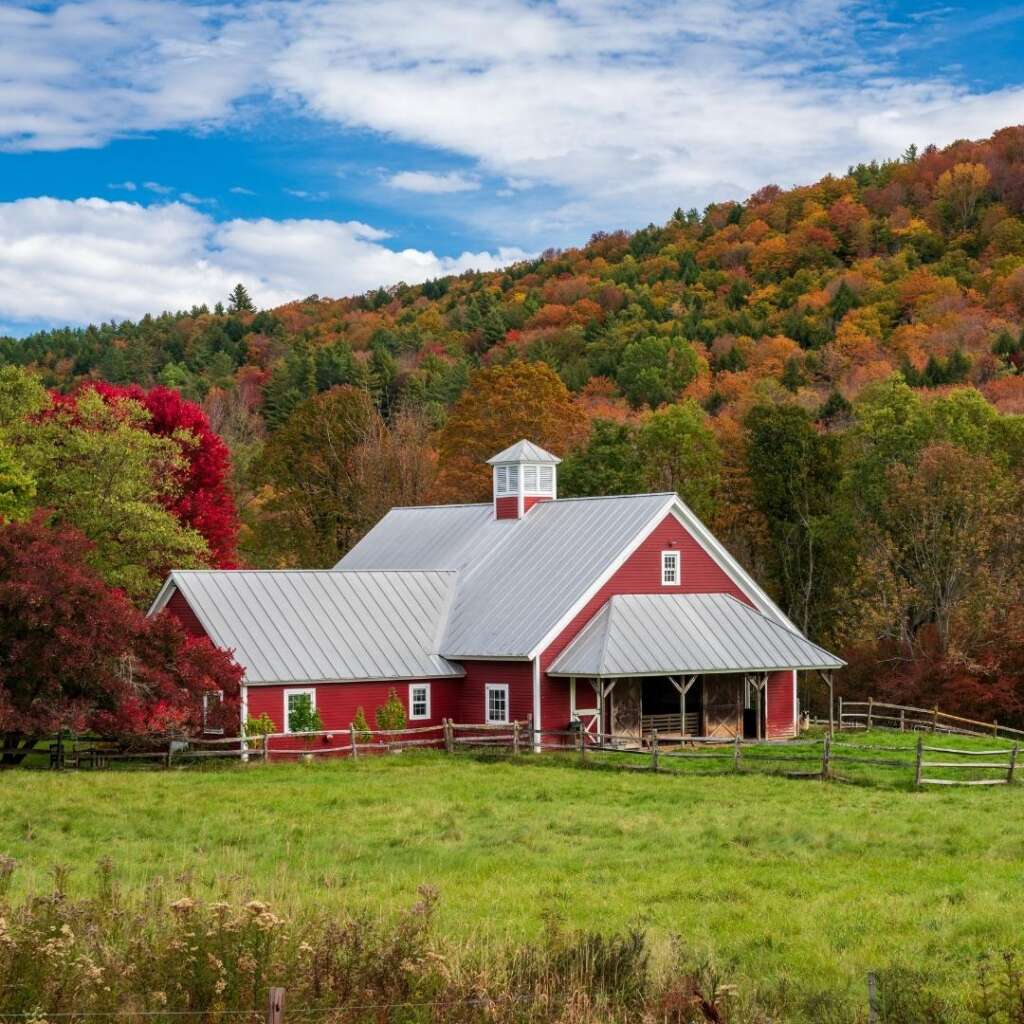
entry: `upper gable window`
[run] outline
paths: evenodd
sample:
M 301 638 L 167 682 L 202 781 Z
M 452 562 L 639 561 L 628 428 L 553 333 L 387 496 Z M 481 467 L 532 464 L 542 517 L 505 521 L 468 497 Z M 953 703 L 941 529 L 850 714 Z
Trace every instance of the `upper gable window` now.
M 678 586 L 681 581 L 681 573 L 680 552 L 675 549 L 661 552 L 661 582 L 663 586 Z

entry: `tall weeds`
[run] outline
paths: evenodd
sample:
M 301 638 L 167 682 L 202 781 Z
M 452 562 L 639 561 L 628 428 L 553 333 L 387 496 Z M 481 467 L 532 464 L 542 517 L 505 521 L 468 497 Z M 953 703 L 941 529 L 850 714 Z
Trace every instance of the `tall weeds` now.
M 119 890 L 110 863 L 100 864 L 96 897 L 75 900 L 65 892 L 67 871 L 55 870 L 52 891 L 12 902 L 7 895 L 15 863 L 0 856 L 0 1020 L 6 1024 L 93 1024 L 114 1019 L 135 1024 L 244 1024 L 262 1019 L 270 985 L 286 988 L 286 1022 L 346 1024 L 626 1024 L 766 1024 L 786 1021 L 849 1024 L 866 1020 L 866 1005 L 806 988 L 772 992 L 743 991 L 710 963 L 694 957 L 678 942 L 672 956 L 655 965 L 644 932 L 610 935 L 573 931 L 554 920 L 536 942 L 464 949 L 443 941 L 432 927 L 437 894 L 426 887 L 415 904 L 390 921 L 364 914 L 287 919 L 263 902 L 206 902 L 156 886 L 129 898 Z M 1024 975 L 1014 956 L 987 960 L 972 978 L 969 994 L 955 1006 L 931 992 L 926 977 L 897 970 L 881 974 L 880 1024 L 1024 1024 Z

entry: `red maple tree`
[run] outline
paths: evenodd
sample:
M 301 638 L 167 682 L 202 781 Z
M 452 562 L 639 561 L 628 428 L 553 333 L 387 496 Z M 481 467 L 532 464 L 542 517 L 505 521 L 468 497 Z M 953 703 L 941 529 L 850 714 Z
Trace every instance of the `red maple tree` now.
M 120 591 L 108 587 L 87 564 L 89 539 L 73 528 L 47 526 L 44 511 L 25 522 L 0 525 L 0 764 L 18 764 L 43 736 L 64 730 L 80 733 L 90 731 L 127 741 L 194 734 L 202 727 L 203 693 L 218 690 L 224 697 L 217 724 L 226 728 L 237 724 L 239 684 L 243 672 L 228 652 L 217 649 L 205 639 L 190 639 L 169 615 L 146 619 Z

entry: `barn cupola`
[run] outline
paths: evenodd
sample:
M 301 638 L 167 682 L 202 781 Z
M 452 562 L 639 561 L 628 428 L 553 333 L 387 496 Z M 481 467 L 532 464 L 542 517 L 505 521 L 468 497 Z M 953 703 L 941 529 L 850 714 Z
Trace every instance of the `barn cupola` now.
M 535 505 L 541 502 L 553 500 L 556 496 L 556 466 L 562 460 L 529 441 L 523 439 L 488 460 L 493 470 L 493 497 L 495 517 L 499 519 L 520 519 Z

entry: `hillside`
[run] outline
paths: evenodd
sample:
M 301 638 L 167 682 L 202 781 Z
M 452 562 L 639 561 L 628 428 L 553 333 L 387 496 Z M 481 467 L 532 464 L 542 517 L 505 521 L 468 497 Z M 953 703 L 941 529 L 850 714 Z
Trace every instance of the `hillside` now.
M 88 380 L 168 386 L 199 403 L 233 452 L 235 495 L 243 517 L 241 556 L 254 565 L 330 565 L 391 503 L 479 499 L 487 490 L 478 460 L 525 433 L 563 455 L 562 494 L 677 488 L 812 635 L 841 646 L 853 663 L 847 684 L 1017 718 L 1024 715 L 1024 595 L 1019 542 L 1024 426 L 1024 125 L 979 141 L 928 149 L 789 190 L 767 185 L 746 201 L 675 213 L 661 226 L 594 236 L 588 244 L 486 274 L 467 274 L 335 300 L 316 296 L 258 313 L 242 288 L 222 307 L 0 341 L 0 360 L 36 371 L 46 385 L 65 392 Z M 342 454 L 327 442 L 343 427 Z

